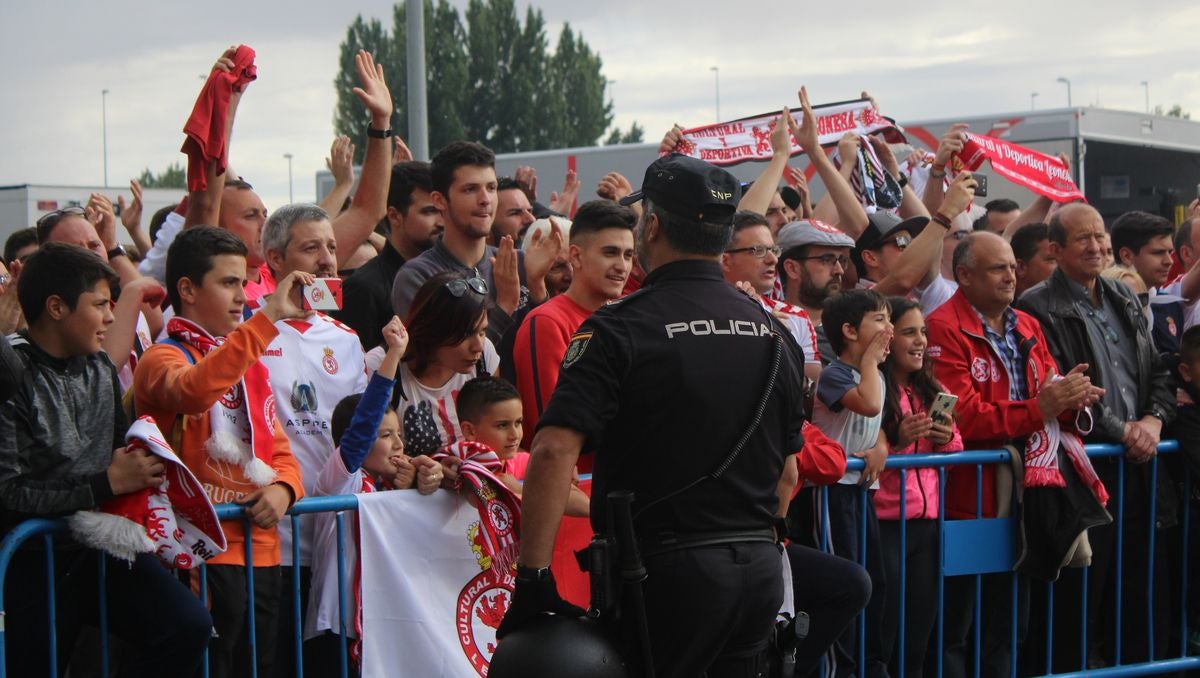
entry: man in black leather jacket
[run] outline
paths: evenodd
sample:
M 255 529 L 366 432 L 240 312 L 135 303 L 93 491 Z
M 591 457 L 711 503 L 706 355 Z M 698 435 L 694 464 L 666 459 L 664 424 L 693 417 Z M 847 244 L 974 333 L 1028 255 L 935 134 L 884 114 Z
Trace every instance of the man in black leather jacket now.
M 1102 215 L 1088 205 L 1079 203 L 1066 206 L 1050 220 L 1050 247 L 1058 262 L 1058 269 L 1050 278 L 1024 293 L 1016 306 L 1039 319 L 1050 349 L 1064 374 L 1076 365 L 1087 363 L 1090 380 L 1106 390 L 1100 401 L 1092 406 L 1093 426 L 1085 441 L 1091 443 L 1119 443 L 1126 447 L 1123 494 L 1119 489 L 1120 458 L 1093 459 L 1094 466 L 1113 498 L 1107 510 L 1117 517 L 1119 502 L 1124 502 L 1124 546 L 1123 573 L 1112 567 L 1118 523 L 1088 530 L 1094 554 L 1088 585 L 1088 666 L 1093 669 L 1111 663 L 1115 624 L 1122 623 L 1122 662 L 1148 660 L 1148 602 L 1145 595 L 1148 543 L 1151 500 L 1155 498 L 1150 460 L 1155 456 L 1163 425 L 1175 416 L 1173 381 L 1154 346 L 1145 316 L 1134 293 L 1123 284 L 1101 277 L 1105 231 Z M 1117 580 L 1122 581 L 1122 615 L 1115 619 Z M 1079 646 L 1056 638 L 1055 650 Z M 1165 613 L 1165 606 L 1155 600 L 1155 617 Z M 1155 572 L 1162 570 L 1162 557 L 1156 557 Z M 1161 589 L 1166 577 L 1157 577 L 1156 589 Z M 1078 591 L 1078 586 L 1066 585 L 1061 591 Z M 1163 629 L 1165 624 L 1154 624 L 1155 631 Z M 1160 485 L 1166 474 L 1160 468 Z

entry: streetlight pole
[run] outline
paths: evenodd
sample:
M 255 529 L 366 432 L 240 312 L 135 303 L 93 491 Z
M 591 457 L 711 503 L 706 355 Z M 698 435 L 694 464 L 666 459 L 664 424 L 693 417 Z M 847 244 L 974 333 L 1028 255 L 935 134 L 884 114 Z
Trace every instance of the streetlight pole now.
M 293 178 L 292 167 L 293 153 L 286 153 L 282 155 L 288 162 L 288 171 L 289 193 L 289 203 L 294 203 L 293 188 Z
M 719 73 L 719 66 L 713 66 L 709 68 L 715 75 L 715 98 L 716 118 L 715 122 L 721 122 L 720 107 Z
M 1070 79 L 1063 77 L 1058 77 L 1056 82 L 1065 83 L 1067 90 L 1067 102 L 1068 108 L 1072 108 L 1071 84 Z
M 1037 92 L 1032 92 L 1030 96 L 1031 102 L 1031 110 L 1036 110 L 1036 99 L 1040 94 Z
M 103 151 L 103 162 L 104 184 L 105 189 L 109 186 L 108 174 L 107 151 L 107 125 L 106 102 L 109 89 L 102 89 L 102 129 Z
M 1149 91 L 1149 85 L 1148 81 L 1142 81 L 1141 84 L 1143 86 L 1145 94 L 1145 109 L 1147 114 L 1151 113 L 1150 112 Z

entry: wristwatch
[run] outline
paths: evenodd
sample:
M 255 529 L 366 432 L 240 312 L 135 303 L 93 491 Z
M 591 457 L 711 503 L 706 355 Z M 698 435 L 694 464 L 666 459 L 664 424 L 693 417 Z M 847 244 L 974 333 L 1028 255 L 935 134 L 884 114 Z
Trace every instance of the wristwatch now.
M 127 253 L 123 246 L 118 244 L 115 248 L 107 251 L 107 256 L 110 260 L 114 258 L 119 256 L 123 256 L 128 257 Z
M 516 569 L 516 575 L 517 579 L 526 581 L 535 582 L 551 577 L 550 567 L 534 568 L 518 565 Z
M 394 131 L 390 128 L 383 130 L 378 130 L 368 126 L 367 131 L 368 138 L 386 139 L 394 136 Z
M 1164 425 L 1166 422 L 1166 415 L 1158 407 L 1154 407 L 1145 413 L 1148 416 L 1152 416 L 1159 419 Z

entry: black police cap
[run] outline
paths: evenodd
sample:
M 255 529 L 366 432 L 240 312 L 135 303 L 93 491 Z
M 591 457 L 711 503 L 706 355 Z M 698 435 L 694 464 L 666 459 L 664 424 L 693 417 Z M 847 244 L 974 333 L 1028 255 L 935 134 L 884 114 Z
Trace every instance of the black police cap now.
M 672 153 L 658 159 L 648 167 L 641 189 L 620 200 L 620 204 L 626 206 L 646 198 L 672 214 L 705 222 L 719 222 L 731 218 L 736 210 L 741 193 L 740 183 L 728 172 L 704 161 L 677 153 Z

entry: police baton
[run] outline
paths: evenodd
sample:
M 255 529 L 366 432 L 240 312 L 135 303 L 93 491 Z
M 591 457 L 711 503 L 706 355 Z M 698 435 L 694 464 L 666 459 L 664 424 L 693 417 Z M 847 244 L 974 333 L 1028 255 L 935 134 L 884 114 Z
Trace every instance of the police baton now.
M 626 490 L 610 492 L 607 496 L 611 524 L 615 530 L 622 580 L 627 585 L 642 652 L 644 667 L 644 677 L 655 678 L 654 664 L 646 614 L 642 582 L 647 578 L 647 572 L 642 562 L 634 532 L 631 505 L 634 500 L 634 492 Z

